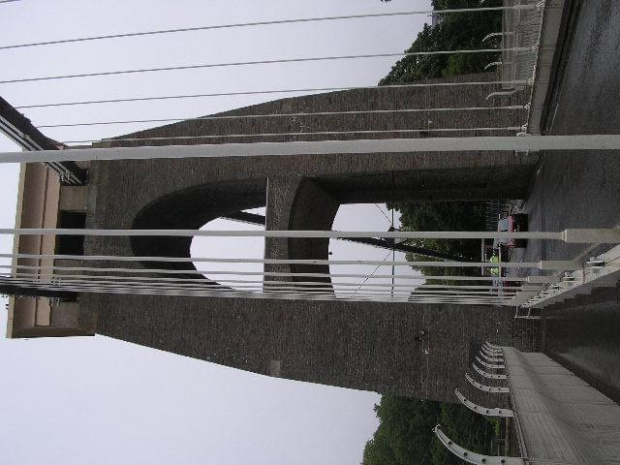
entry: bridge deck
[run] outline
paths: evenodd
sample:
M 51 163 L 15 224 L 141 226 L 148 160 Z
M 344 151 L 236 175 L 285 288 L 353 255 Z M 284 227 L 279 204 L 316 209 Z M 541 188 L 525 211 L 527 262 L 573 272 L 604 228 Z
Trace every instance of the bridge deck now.
M 552 464 L 620 464 L 620 407 L 607 397 L 600 393 L 568 370 L 541 353 L 524 353 L 512 348 L 503 348 L 513 406 L 520 431 L 524 448 L 523 455 L 529 458 L 529 463 L 533 465 Z

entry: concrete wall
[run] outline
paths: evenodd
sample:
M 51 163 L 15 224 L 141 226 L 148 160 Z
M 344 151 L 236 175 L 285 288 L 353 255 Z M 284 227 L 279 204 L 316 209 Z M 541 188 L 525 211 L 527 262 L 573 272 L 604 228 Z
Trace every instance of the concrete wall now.
M 21 166 L 19 192 L 20 201 L 16 221 L 16 227 L 27 228 L 55 228 L 57 219 L 60 183 L 56 175 L 49 171 L 43 164 L 30 164 Z M 47 298 L 34 299 L 30 298 L 19 299 L 11 298 L 10 307 L 12 314 L 7 331 L 7 337 L 19 337 L 21 333 L 33 327 L 49 327 L 51 323 L 51 307 Z M 19 236 L 15 238 L 14 252 L 25 254 L 54 254 L 55 236 L 47 235 L 45 236 Z M 53 259 L 20 259 L 15 264 L 22 266 L 36 267 L 53 265 Z M 19 269 L 15 268 L 13 272 L 40 275 L 40 270 L 34 269 Z
M 24 164 L 21 169 L 16 222 L 16 228 L 57 228 L 60 210 L 86 211 L 87 187 L 76 187 L 62 186 L 56 173 L 47 168 L 42 164 Z M 79 307 L 77 303 L 55 302 L 46 297 L 35 298 L 23 296 L 19 298 L 11 297 L 9 304 L 9 314 L 7 330 L 7 337 L 29 337 L 78 335 L 93 334 L 87 329 L 79 327 L 78 321 Z M 15 238 L 14 252 L 22 254 L 53 255 L 56 249 L 56 236 L 51 235 L 43 236 L 20 236 Z M 19 268 L 24 266 L 33 267 L 49 267 L 60 264 L 52 258 L 21 258 L 13 262 L 13 273 L 32 274 L 43 280 L 50 280 L 53 272 L 50 268 Z M 25 280 L 29 276 L 22 276 Z
M 59 209 L 66 211 L 87 211 L 87 196 L 88 188 L 85 186 L 62 186 L 60 192 Z

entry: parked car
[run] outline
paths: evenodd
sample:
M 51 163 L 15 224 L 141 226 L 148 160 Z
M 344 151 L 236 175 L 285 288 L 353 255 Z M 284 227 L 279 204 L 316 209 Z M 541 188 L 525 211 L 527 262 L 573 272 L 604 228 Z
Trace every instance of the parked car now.
M 498 222 L 498 232 L 522 232 L 528 230 L 528 218 L 527 214 L 515 214 L 502 218 Z M 527 239 L 506 238 L 497 240 L 497 246 L 508 248 L 523 248 L 527 246 Z

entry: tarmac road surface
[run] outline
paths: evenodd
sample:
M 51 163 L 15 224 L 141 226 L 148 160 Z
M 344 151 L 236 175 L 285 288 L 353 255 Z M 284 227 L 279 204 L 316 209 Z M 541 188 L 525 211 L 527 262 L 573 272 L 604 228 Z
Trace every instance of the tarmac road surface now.
M 550 134 L 620 134 L 620 1 L 614 0 L 595 1 L 583 1 L 579 18 L 573 31 L 573 40 L 556 101 L 557 105 L 552 109 Z M 566 228 L 592 227 L 611 228 L 620 226 L 620 152 L 574 152 L 545 154 L 533 180 L 525 211 L 530 215 L 530 229 L 548 231 L 562 230 Z M 591 296 L 542 315 L 545 330 L 544 350 L 551 356 L 567 366 L 617 402 L 620 402 L 620 287 L 596 292 Z M 587 252 L 587 246 L 535 241 L 531 241 L 525 251 L 515 253 L 515 260 L 572 259 Z

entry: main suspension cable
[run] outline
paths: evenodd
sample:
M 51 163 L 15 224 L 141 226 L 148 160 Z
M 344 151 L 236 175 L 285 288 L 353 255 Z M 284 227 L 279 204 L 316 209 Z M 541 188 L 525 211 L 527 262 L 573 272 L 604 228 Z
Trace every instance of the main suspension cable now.
M 104 125 L 115 125 L 145 123 L 160 123 L 190 121 L 215 121 L 249 119 L 292 118 L 306 118 L 320 116 L 350 116 L 367 115 L 390 114 L 405 114 L 427 112 L 437 113 L 448 112 L 473 112 L 499 110 L 506 111 L 522 111 L 528 108 L 524 105 L 512 105 L 508 106 L 456 107 L 434 108 L 379 109 L 375 110 L 326 111 L 314 112 L 281 113 L 238 115 L 206 116 L 196 117 L 186 117 L 155 119 L 100 121 L 77 123 L 51 124 L 42 124 L 35 126 L 38 128 L 49 128 L 74 127 Z
M 365 130 L 353 131 L 330 131 L 302 132 L 269 133 L 249 134 L 244 133 L 234 134 L 224 134 L 218 135 L 212 134 L 200 136 L 177 136 L 139 137 L 122 137 L 110 139 L 104 139 L 103 142 L 139 142 L 178 141 L 205 140 L 240 138 L 246 139 L 251 138 L 284 137 L 311 136 L 330 136 L 353 135 L 388 134 L 416 134 L 430 132 L 481 132 L 504 131 L 519 131 L 522 127 L 512 126 L 510 127 L 461 128 L 440 128 L 418 129 Z M 102 142 L 101 140 L 91 139 L 83 139 L 81 140 L 65 140 L 60 143 L 67 144 L 82 144 L 87 143 Z
M 505 49 L 469 49 L 449 51 L 409 52 L 369 54 L 313 57 L 266 60 L 259 60 L 243 62 L 236 62 L 201 64 L 134 69 L 128 70 L 109 71 L 48 76 L 2 80 L 0 84 L 11 84 L 35 82 L 109 76 L 187 70 L 233 67 L 246 66 L 279 64 L 347 60 L 416 56 L 426 56 L 460 54 L 476 54 L 532 51 L 531 47 L 516 47 Z
M 0 235 L 31 236 L 56 235 L 61 236 L 122 237 L 258 237 L 281 238 L 357 238 L 380 237 L 386 239 L 443 239 L 447 240 L 458 239 L 527 239 L 560 240 L 576 243 L 590 243 L 599 240 L 610 243 L 615 242 L 620 242 L 620 231 L 612 229 L 567 229 L 563 231 L 522 231 L 518 232 L 494 231 L 342 231 L 312 230 L 207 230 L 185 229 L 93 229 L 71 228 L 0 228 Z
M 309 88 L 285 89 L 275 89 L 251 91 L 223 92 L 195 94 L 166 95 L 162 96 L 140 97 L 110 99 L 44 103 L 15 106 L 16 109 L 50 108 L 56 107 L 88 105 L 111 104 L 183 99 L 259 95 L 298 93 L 317 93 L 335 91 L 352 90 L 384 90 L 386 91 L 396 89 L 471 86 L 526 86 L 529 82 L 522 80 L 505 80 L 505 81 L 439 82 L 421 83 L 399 84 L 380 86 L 352 86 Z
M 438 14 L 443 15 L 461 13 L 470 13 L 496 11 L 535 9 L 535 5 L 519 5 L 510 7 L 488 7 L 434 10 L 423 10 L 399 12 L 363 14 L 319 17 L 304 18 L 238 23 L 180 28 L 103 35 L 25 43 L 0 46 L 0 50 L 4 50 L 76 43 L 82 42 L 137 37 L 211 30 L 280 25 L 299 23 L 321 22 L 345 20 L 353 20 L 373 18 Z M 21 0 L 2 0 L 0 3 L 16 2 Z

